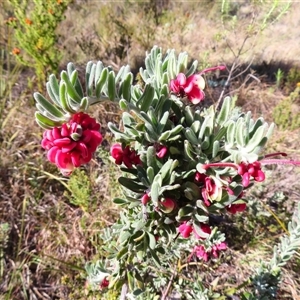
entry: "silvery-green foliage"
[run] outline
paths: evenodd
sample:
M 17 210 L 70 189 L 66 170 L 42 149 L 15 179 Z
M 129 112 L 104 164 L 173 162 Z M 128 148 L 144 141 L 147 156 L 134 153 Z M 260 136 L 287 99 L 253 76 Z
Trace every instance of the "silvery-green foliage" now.
M 85 269 L 87 274 L 87 281 L 91 288 L 95 290 L 98 290 L 102 282 L 106 277 L 110 275 L 107 271 L 107 267 L 99 260 L 95 262 L 96 263 L 91 262 L 85 265 Z
M 122 98 L 130 102 L 133 76 L 130 70 L 129 66 L 123 66 L 116 74 L 111 67 L 105 67 L 101 61 L 96 62 L 98 63 L 89 62 L 86 67 L 85 82 L 85 91 L 78 76 L 78 72 L 72 62 L 67 65 L 67 71 L 62 71 L 60 75 L 60 79 L 57 79 L 55 75 L 51 74 L 46 84 L 49 101 L 39 92 L 34 93 L 37 111 L 35 115 L 37 124 L 45 129 L 50 129 L 54 127 L 58 127 L 67 122 L 72 114 L 82 111 L 86 111 L 89 106 L 104 101 L 118 101 Z
M 256 269 L 254 274 L 251 279 L 253 286 L 255 298 L 259 300 L 272 299 L 276 297 L 277 290 L 281 279 L 281 269 L 293 256 L 300 247 L 300 205 L 299 203 L 297 208 L 291 221 L 288 225 L 288 235 L 281 237 L 281 241 L 278 245 L 274 247 L 272 259 L 267 263 L 261 262 L 260 266 Z

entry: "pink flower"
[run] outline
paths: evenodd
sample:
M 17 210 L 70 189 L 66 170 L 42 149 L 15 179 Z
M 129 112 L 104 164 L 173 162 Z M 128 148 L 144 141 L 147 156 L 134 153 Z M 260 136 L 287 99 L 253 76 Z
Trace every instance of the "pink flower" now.
M 170 85 L 170 90 L 175 93 L 181 96 L 182 97 L 187 96 L 187 97 L 193 104 L 197 104 L 203 100 L 204 100 L 205 95 L 203 91 L 205 87 L 205 82 L 202 76 L 198 74 L 192 75 L 187 78 L 186 77 L 183 73 L 179 73 L 176 79 L 171 80 Z
M 41 145 L 44 149 L 48 150 L 47 157 L 50 162 L 55 163 L 64 175 L 70 175 L 75 168 L 87 163 L 91 160 L 93 154 L 102 141 L 102 136 L 99 131 L 100 129 L 100 125 L 95 119 L 84 113 L 80 112 L 75 114 L 68 123 L 64 123 L 60 128 L 56 127 L 50 130 L 46 130 L 43 135 L 43 139 Z
M 168 148 L 165 146 L 160 145 L 157 150 L 156 156 L 159 158 L 161 158 L 165 157 L 166 153 L 167 155 Z
M 193 254 L 194 252 L 198 258 L 203 259 L 206 263 L 212 255 L 214 258 L 218 258 L 219 256 L 219 251 L 223 251 L 227 249 L 227 246 L 225 242 L 222 242 L 216 245 L 213 245 L 211 249 L 206 249 L 203 245 L 195 246 L 193 250 Z
M 146 205 L 151 199 L 147 193 L 146 193 L 142 196 L 141 201 L 143 205 Z
M 198 245 L 200 246 L 195 246 L 193 252 L 195 253 L 198 258 L 202 259 L 206 262 L 208 261 L 209 257 L 209 252 L 206 251 L 203 245 Z
M 201 72 L 197 74 L 194 74 L 186 78 L 185 74 L 181 73 L 178 74 L 176 78 L 171 80 L 170 85 L 170 90 L 181 97 L 185 97 L 186 96 L 193 104 L 197 104 L 205 99 L 205 95 L 203 91 L 205 87 L 205 81 L 203 77 L 201 75 L 205 73 L 217 70 L 224 70 L 226 66 L 218 66 L 216 67 L 206 69 Z
M 181 224 L 178 228 L 178 230 L 184 238 L 188 238 L 193 230 L 193 227 L 191 225 L 187 224 L 186 220 L 185 222 Z
M 212 201 L 220 201 L 222 197 L 222 186 L 216 182 L 213 178 L 209 177 L 206 177 L 205 180 L 205 185 L 201 190 L 202 195 L 204 203 L 206 206 L 210 206 Z
M 127 168 L 132 168 L 134 164 L 135 165 L 141 164 L 141 162 L 139 156 L 136 151 L 127 146 L 123 149 L 121 145 L 117 143 L 113 145 L 110 150 L 111 156 L 115 159 L 115 163 L 119 165 L 121 165 L 123 162 Z
M 223 251 L 227 249 L 227 246 L 225 242 L 220 242 L 222 243 L 213 246 L 211 252 L 212 256 L 216 258 L 218 258 L 219 254 L 218 252 L 221 251 Z
M 162 209 L 163 212 L 167 213 L 171 213 L 174 209 L 176 205 L 176 204 L 175 200 L 174 200 L 170 198 L 166 198 L 164 199 L 159 203 L 161 204 L 163 208 Z
M 231 213 L 234 214 L 238 213 L 239 212 L 243 212 L 246 208 L 247 207 L 246 203 L 243 203 L 235 204 L 234 203 L 226 207 L 226 210 Z
M 255 181 L 260 182 L 261 182 L 265 180 L 265 175 L 263 171 L 261 169 L 261 165 L 259 161 L 256 161 L 256 162 L 248 164 L 247 164 L 243 162 L 239 164 L 238 169 L 238 174 L 242 176 L 242 183 L 244 187 L 245 187 L 249 186 L 250 182 L 250 176 L 254 178 Z

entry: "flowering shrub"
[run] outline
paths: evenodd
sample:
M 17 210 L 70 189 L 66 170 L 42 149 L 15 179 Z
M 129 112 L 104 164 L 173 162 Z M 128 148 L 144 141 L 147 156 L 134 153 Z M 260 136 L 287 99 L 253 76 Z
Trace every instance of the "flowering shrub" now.
M 154 47 L 145 59 L 145 69 L 139 69 L 144 85 L 133 84 L 133 75 L 127 66 L 122 67 L 117 74 L 109 67 L 104 67 L 102 62 L 87 64 L 85 92 L 78 78 L 77 71 L 72 63 L 68 64 L 67 71 L 62 72 L 60 81 L 52 74 L 48 80 L 47 89 L 51 102 L 39 93 L 34 94 L 37 105 L 36 122 L 45 129 L 42 147 L 48 150 L 48 159 L 66 174 L 70 174 L 73 169 L 89 161 L 102 139 L 99 124 L 87 114 L 89 106 L 102 101 L 117 101 L 122 111 L 122 130 L 112 123 L 107 124 L 117 143 L 111 146 L 111 157 L 124 174 L 117 180 L 123 188 L 124 196 L 113 201 L 123 208 L 119 221 L 103 232 L 104 245 L 103 250 L 108 256 L 94 268 L 88 266 L 89 282 L 101 288 L 116 288 L 125 284 L 129 294 L 137 297 L 144 292 L 149 274 L 148 265 L 153 263 L 160 267 L 162 259 L 169 260 L 188 252 L 188 261 L 216 259 L 227 249 L 225 235 L 220 232 L 215 219 L 227 214 L 241 213 L 248 208 L 245 192 L 253 184 L 264 181 L 265 175 L 262 166 L 266 164 L 298 162 L 270 158 L 274 156 L 284 156 L 285 153 L 263 154 L 263 149 L 273 130 L 273 124 L 267 124 L 263 118 L 253 119 L 250 112 L 244 113 L 237 108 L 231 98 L 225 97 L 221 102 L 207 108 L 202 104 L 205 100 L 205 80 L 201 75 L 209 71 L 225 70 L 224 66 L 208 69 L 197 74 L 197 60 L 188 67 L 188 57 L 186 53 L 175 54 L 175 50 L 168 50 L 164 56 L 160 48 Z

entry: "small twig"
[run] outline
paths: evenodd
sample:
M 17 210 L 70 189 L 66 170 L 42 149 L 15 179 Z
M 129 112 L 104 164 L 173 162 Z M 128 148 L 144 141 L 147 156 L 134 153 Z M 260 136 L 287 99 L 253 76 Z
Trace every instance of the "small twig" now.
M 174 278 L 176 274 L 176 273 L 175 269 L 171 277 L 167 287 L 163 294 L 161 298 L 161 300 L 165 300 L 168 294 Z

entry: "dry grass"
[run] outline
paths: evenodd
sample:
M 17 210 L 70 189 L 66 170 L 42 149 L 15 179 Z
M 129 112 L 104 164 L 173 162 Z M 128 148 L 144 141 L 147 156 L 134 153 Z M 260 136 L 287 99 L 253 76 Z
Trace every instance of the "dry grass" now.
M 10 33 L 4 32 L 2 27 L 0 44 L 6 56 L 2 61 L 1 83 L 5 83 L 9 93 L 1 94 L 1 112 L 0 145 L 1 149 L 0 168 L 0 225 L 5 223 L 9 225 L 8 241 L 0 240 L 0 245 L 4 250 L 4 256 L 0 258 L 0 266 L 4 270 L 0 286 L 0 299 L 87 299 L 84 293 L 85 274 L 83 269 L 84 263 L 97 257 L 97 246 L 100 242 L 99 231 L 103 226 L 110 225 L 118 212 L 110 200 L 118 191 L 110 189 L 115 183 L 117 172 L 105 157 L 111 138 L 106 131 L 106 124 L 110 121 L 118 122 L 119 114 L 116 108 L 110 105 L 102 106 L 92 113 L 101 121 L 106 142 L 101 151 L 104 156 L 102 160 L 95 159 L 83 170 L 91 180 L 93 205 L 86 211 L 70 203 L 68 196 L 64 193 L 66 181 L 53 166 L 46 162 L 44 153 L 39 146 L 42 132 L 36 125 L 33 119 L 34 111 L 32 96 L 33 89 L 28 87 L 27 76 L 33 77 L 27 69 L 24 74 L 18 69 L 14 69 L 14 61 L 5 45 Z M 223 27 L 216 17 L 216 7 L 197 3 L 179 3 L 156 31 L 152 39 L 132 45 L 125 57 L 115 63 L 136 63 L 144 53 L 146 43 L 162 45 L 164 49 L 169 48 L 188 51 L 192 57 L 197 58 L 204 67 L 208 64 L 223 63 L 231 64 L 233 59 L 232 52 L 228 50 L 226 41 L 217 38 Z M 101 4 L 95 1 L 91 1 L 84 5 L 78 3 L 70 8 L 66 19 L 62 25 L 61 34 L 68 30 L 68 37 L 61 42 L 65 61 L 74 60 L 80 65 L 91 59 L 103 58 L 106 62 L 111 62 L 112 54 L 106 56 L 105 39 L 99 39 L 100 26 L 107 26 L 99 17 Z M 258 234 L 262 241 L 253 237 L 252 245 L 242 247 L 242 241 L 235 244 L 222 260 L 221 264 L 214 269 L 207 281 L 211 282 L 218 276 L 220 289 L 234 287 L 242 283 L 249 275 L 254 263 L 261 259 L 268 259 L 271 255 L 271 249 L 269 245 L 274 243 L 275 237 L 264 229 L 264 224 L 260 224 L 251 234 Z M 268 28 L 251 50 L 257 62 L 286 61 L 293 61 L 293 65 L 299 64 L 298 49 L 299 35 L 298 28 L 300 3 L 294 2 L 291 11 L 277 23 Z M 251 110 L 255 116 L 263 115 L 270 122 L 272 109 L 284 96 L 284 91 L 275 88 L 275 84 L 261 74 L 257 74 L 260 83 L 255 80 L 246 84 L 237 91 L 239 104 L 246 110 Z M 262 201 L 266 201 L 278 190 L 286 194 L 289 200 L 284 208 L 289 216 L 300 196 L 300 187 L 297 178 L 298 170 L 280 167 L 274 170 L 268 185 L 260 195 Z M 299 299 L 300 291 L 300 283 L 297 274 L 300 270 L 299 256 L 285 268 L 279 299 Z M 294 159 L 299 158 L 299 131 L 289 132 L 277 131 L 268 149 L 288 152 Z M 89 57 L 78 48 L 76 39 L 85 39 L 92 42 L 95 56 Z M 244 37 L 244 30 L 234 30 L 228 34 L 228 39 L 235 48 L 239 46 Z M 128 17 L 130 28 L 136 27 L 136 16 L 133 14 Z M 108 41 L 111 48 L 118 46 L 119 41 L 112 39 Z M 241 57 L 241 62 L 249 62 L 250 52 Z M 155 24 L 142 22 L 138 25 L 143 29 Z M 245 6 L 240 12 L 246 16 L 250 7 Z M 17 82 L 11 90 L 10 85 L 15 78 Z M 0 13 L 1 21 L 8 16 Z M 244 28 L 249 20 L 245 19 L 243 24 Z

